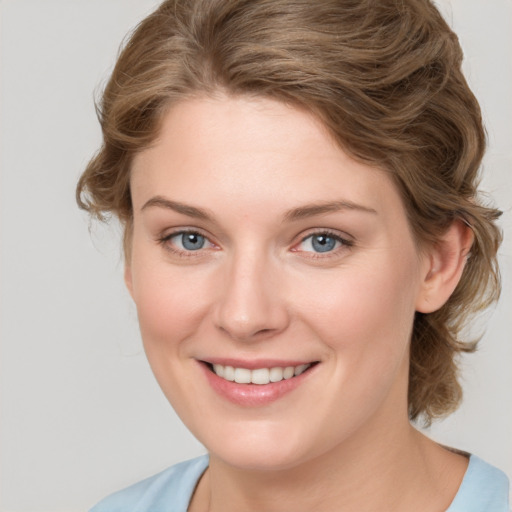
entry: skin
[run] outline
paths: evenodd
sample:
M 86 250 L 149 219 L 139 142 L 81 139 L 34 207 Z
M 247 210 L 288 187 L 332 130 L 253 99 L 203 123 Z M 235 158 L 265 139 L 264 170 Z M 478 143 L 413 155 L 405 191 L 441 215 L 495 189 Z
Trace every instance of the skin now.
M 334 143 L 319 122 L 308 113 L 268 99 L 219 96 L 212 98 L 199 97 L 176 104 L 166 114 L 157 143 L 135 156 L 131 178 L 134 219 L 131 253 L 124 276 L 136 305 L 146 354 L 162 390 L 189 429 L 208 448 L 211 464 L 197 487 L 190 511 L 306 511 L 445 510 L 455 495 L 467 465 L 467 459 L 447 451 L 418 433 L 407 418 L 407 390 L 410 336 L 415 311 L 432 312 L 446 301 L 458 281 L 472 236 L 457 222 L 434 249 L 419 251 L 411 233 L 401 198 L 387 173 L 353 160 Z M 319 362 L 296 389 L 272 403 L 250 408 L 229 402 L 210 388 L 200 361 L 226 357 L 247 360 L 266 358 Z M 206 237 L 202 249 L 186 251 L 180 233 L 189 230 Z M 326 233 L 337 241 L 333 250 L 316 253 L 310 235 Z M 329 211 L 310 207 L 332 205 Z

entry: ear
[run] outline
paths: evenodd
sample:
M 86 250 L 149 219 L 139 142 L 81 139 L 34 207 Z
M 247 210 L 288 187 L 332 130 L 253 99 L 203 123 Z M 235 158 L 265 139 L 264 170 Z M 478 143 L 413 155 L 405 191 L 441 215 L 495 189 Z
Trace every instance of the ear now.
M 129 292 L 133 299 L 133 287 L 132 272 L 131 265 L 130 261 L 126 260 L 125 259 L 124 274 L 124 278 L 125 284 Z
M 416 305 L 416 311 L 423 313 L 431 313 L 441 308 L 447 301 L 455 289 L 460 279 L 474 239 L 473 231 L 467 224 L 460 220 L 455 220 L 439 240 L 427 251 L 425 268 L 422 282 Z

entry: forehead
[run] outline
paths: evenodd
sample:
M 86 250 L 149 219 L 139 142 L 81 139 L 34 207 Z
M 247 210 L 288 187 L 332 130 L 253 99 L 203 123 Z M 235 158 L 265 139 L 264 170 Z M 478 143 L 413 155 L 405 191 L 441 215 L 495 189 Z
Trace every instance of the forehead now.
M 183 101 L 173 106 L 164 117 L 159 136 L 154 145 L 136 156 L 132 170 L 132 188 L 135 209 L 152 195 L 168 193 L 176 200 L 207 204 L 218 197 L 235 203 L 243 199 L 272 210 L 291 208 L 301 203 L 347 200 L 377 210 L 385 210 L 385 202 L 401 210 L 401 200 L 394 184 L 385 171 L 356 161 L 348 155 L 337 145 L 319 120 L 306 111 L 270 99 L 222 96 L 214 98 L 196 98 Z

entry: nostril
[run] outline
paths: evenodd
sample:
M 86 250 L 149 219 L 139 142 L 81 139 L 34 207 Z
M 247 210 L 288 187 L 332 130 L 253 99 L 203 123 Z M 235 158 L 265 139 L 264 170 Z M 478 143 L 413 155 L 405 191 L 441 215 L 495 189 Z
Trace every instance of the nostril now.
M 253 335 L 256 336 L 265 336 L 270 335 L 276 332 L 276 329 L 265 328 L 258 331 Z
M 281 331 L 276 328 L 257 328 L 251 329 L 251 325 L 235 324 L 234 323 L 228 326 L 220 325 L 219 324 L 218 329 L 234 340 L 241 341 L 257 341 L 269 338 Z

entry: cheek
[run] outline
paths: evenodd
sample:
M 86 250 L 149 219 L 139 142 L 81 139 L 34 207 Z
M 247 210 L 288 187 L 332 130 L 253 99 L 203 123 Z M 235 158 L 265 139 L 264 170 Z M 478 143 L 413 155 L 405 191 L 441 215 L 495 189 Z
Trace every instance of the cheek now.
M 373 261 L 364 261 L 323 277 L 320 282 L 304 282 L 301 294 L 303 309 L 307 313 L 311 326 L 339 357 L 359 358 L 362 365 L 372 360 L 376 364 L 381 360 L 391 360 L 403 355 L 408 345 L 415 312 L 415 300 L 418 284 L 418 271 L 413 257 L 408 259 L 398 255 L 395 260 L 392 253 L 386 257 L 372 258 Z
M 309 331 L 319 338 L 329 351 L 328 364 L 332 393 L 324 393 L 315 405 L 332 418 L 332 423 L 325 435 L 337 439 L 340 435 L 358 427 L 379 410 L 390 410 L 395 413 L 406 405 L 409 344 L 414 315 L 414 299 L 417 280 L 414 261 L 410 261 L 405 265 L 394 265 L 391 260 L 380 259 L 380 264 L 353 266 L 345 272 L 340 272 L 336 278 L 327 276 L 323 279 L 323 286 L 315 286 L 302 296 Z
M 138 255 L 134 255 L 132 266 L 135 270 L 133 274 L 133 297 L 136 304 L 141 332 L 144 344 L 149 357 L 153 351 L 170 350 L 179 349 L 179 341 L 189 338 L 197 328 L 208 307 L 207 303 L 209 280 L 200 269 L 192 270 L 188 268 L 186 273 L 178 267 L 165 264 L 161 262 L 152 263 L 149 258 L 144 259 Z
M 134 280 L 134 299 L 137 309 L 140 330 L 146 355 L 155 377 L 167 398 L 181 417 L 185 419 L 189 413 L 190 395 L 197 386 L 192 377 L 189 340 L 195 338 L 203 322 L 208 307 L 205 297 L 208 295 L 204 277 L 190 272 L 185 273 L 178 268 L 160 264 L 154 265 L 138 265 L 138 272 Z

